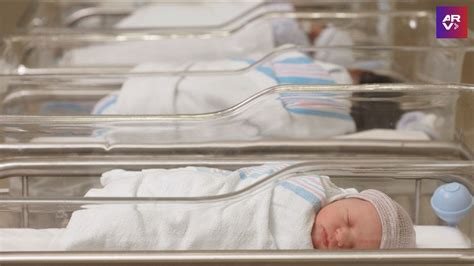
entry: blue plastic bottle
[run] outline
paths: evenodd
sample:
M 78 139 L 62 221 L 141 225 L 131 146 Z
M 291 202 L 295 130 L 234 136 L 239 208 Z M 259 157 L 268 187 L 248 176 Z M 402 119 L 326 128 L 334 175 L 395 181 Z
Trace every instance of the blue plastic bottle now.
M 467 188 L 463 185 L 454 181 L 453 183 L 444 184 L 436 189 L 431 199 L 431 205 L 433 209 L 438 217 L 446 222 L 451 226 L 456 226 L 463 217 L 468 214 L 473 203 L 471 202 L 473 201 L 472 196 Z

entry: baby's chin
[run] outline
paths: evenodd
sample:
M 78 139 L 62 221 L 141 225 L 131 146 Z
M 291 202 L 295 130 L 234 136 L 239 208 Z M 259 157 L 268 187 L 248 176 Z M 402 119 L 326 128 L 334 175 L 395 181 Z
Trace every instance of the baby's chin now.
M 318 245 L 319 246 L 317 242 L 316 231 L 316 222 L 314 222 L 311 233 L 311 238 L 312 244 L 314 249 L 318 249 Z
M 321 248 L 320 245 L 317 240 L 316 236 L 312 233 L 311 236 L 312 244 L 314 249 L 319 249 Z

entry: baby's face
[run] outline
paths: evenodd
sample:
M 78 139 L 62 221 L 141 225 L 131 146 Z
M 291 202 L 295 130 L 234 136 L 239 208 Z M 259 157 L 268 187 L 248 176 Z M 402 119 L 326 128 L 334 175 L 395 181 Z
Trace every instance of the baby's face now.
M 375 208 L 370 202 L 359 199 L 351 198 L 336 201 L 322 208 L 315 218 L 315 221 L 313 226 L 311 235 L 314 248 L 319 249 L 378 249 L 380 245 L 382 230 L 381 223 L 377 212 Z

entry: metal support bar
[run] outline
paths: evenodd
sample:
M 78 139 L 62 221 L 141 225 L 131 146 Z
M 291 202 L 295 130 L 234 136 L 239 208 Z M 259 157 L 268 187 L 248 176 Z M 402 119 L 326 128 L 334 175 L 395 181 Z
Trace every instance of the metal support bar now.
M 28 198 L 29 194 L 29 188 L 28 181 L 29 181 L 27 176 L 22 176 L 21 179 L 21 186 L 22 196 L 26 198 Z M 22 205 L 22 227 L 24 228 L 28 228 L 29 226 L 29 216 L 28 218 L 29 213 L 28 209 L 28 205 Z
M 415 217 L 414 222 L 415 224 L 419 224 L 420 209 L 421 193 L 422 180 L 420 179 L 416 179 L 415 184 L 415 199 L 416 197 L 415 206 Z

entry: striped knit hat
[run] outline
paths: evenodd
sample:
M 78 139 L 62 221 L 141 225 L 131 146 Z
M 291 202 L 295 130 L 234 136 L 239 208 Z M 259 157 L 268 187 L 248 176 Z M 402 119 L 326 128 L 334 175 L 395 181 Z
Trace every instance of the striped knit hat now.
M 400 205 L 385 194 L 379 191 L 371 189 L 367 189 L 357 194 L 350 194 L 345 198 L 356 198 L 368 201 L 373 204 L 380 218 L 382 226 L 382 234 L 380 246 L 381 249 L 400 248 L 414 248 L 416 243 L 416 238 L 413 224 L 409 215 Z

